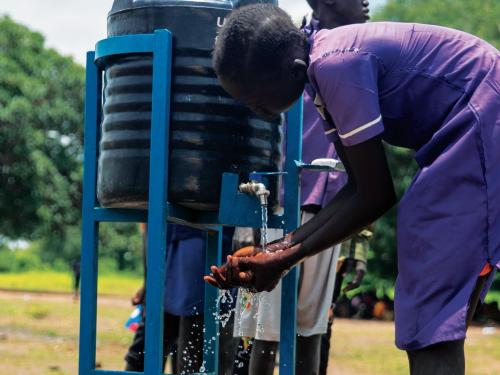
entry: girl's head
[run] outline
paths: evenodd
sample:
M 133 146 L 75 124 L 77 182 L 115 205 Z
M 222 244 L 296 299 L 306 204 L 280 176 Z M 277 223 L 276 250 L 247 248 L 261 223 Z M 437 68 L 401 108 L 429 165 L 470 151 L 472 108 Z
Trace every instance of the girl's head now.
M 308 5 L 310 6 L 313 11 L 317 10 L 318 0 L 307 0 Z
M 308 45 L 307 38 L 293 23 L 289 15 L 277 6 L 266 4 L 257 4 L 240 8 L 232 12 L 221 30 L 216 43 L 213 57 L 214 67 L 222 85 L 229 94 L 248 105 L 254 112 L 264 117 L 273 117 L 286 110 L 300 97 L 307 79 L 307 67 Z
M 365 23 L 369 18 L 369 0 L 306 0 L 314 12 L 314 16 L 319 20 L 321 28 L 329 29 L 345 25 L 356 23 Z

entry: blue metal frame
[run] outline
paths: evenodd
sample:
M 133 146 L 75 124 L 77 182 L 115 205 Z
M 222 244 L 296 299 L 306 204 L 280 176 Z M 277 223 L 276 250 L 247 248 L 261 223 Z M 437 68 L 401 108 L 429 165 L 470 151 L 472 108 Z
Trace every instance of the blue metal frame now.
M 166 242 L 168 167 L 168 142 L 170 114 L 170 98 L 172 51 L 172 36 L 168 30 L 158 30 L 154 34 L 132 35 L 106 39 L 96 44 L 96 52 L 89 52 L 87 57 L 84 170 L 84 194 L 82 212 L 82 288 L 81 305 L 79 375 L 102 374 L 127 374 L 123 372 L 95 370 L 96 341 L 98 232 L 98 222 L 142 222 L 147 221 L 153 230 L 148 230 L 148 244 L 153 251 L 149 251 L 147 259 L 148 272 L 146 283 L 148 289 L 146 317 L 145 374 L 159 375 L 163 373 L 163 304 Z M 96 185 L 98 144 L 100 137 L 102 89 L 102 73 L 108 57 L 116 55 L 136 53 L 148 53 L 153 55 L 153 79 L 150 170 L 156 173 L 150 173 L 149 210 L 120 210 L 98 208 L 96 197 Z
M 293 231 L 300 225 L 300 189 L 299 170 L 296 166 L 295 161 L 301 160 L 302 150 L 302 132 L 303 110 L 303 101 L 302 97 L 292 108 L 287 115 L 286 169 L 287 173 L 285 180 L 285 215 L 286 217 L 284 229 L 286 233 Z M 295 375 L 296 340 L 297 291 L 298 285 L 298 276 L 297 269 L 294 267 L 282 281 L 282 289 L 280 331 L 280 374 L 284 374 Z
M 100 370 L 95 370 L 96 352 L 97 281 L 98 267 L 98 228 L 100 222 L 149 222 L 148 237 L 149 250 L 147 262 L 148 270 L 146 285 L 147 290 L 145 375 L 163 375 L 162 363 L 163 343 L 163 305 L 167 222 L 189 225 L 207 231 L 207 273 L 211 264 L 221 264 L 222 225 L 261 227 L 260 207 L 257 199 L 238 192 L 238 175 L 224 174 L 222 182 L 221 204 L 218 212 L 196 211 L 168 203 L 168 154 L 170 115 L 170 96 L 172 53 L 172 34 L 167 30 L 158 30 L 153 34 L 130 35 L 108 38 L 97 43 L 95 52 L 87 53 L 85 120 L 83 201 L 82 214 L 82 286 L 81 299 L 79 375 L 96 375 L 137 374 L 132 372 Z M 111 55 L 148 54 L 153 55 L 153 78 L 149 197 L 148 210 L 128 209 L 108 209 L 99 207 L 96 197 L 96 186 L 98 147 L 100 135 L 103 72 Z M 299 226 L 299 181 L 302 129 L 302 103 L 300 99 L 288 114 L 287 149 L 287 163 L 283 177 L 285 181 L 285 207 L 283 215 L 269 215 L 269 228 L 281 228 L 288 232 Z M 293 269 L 283 281 L 281 332 L 280 375 L 294 375 L 295 359 L 295 334 L 297 287 L 297 274 Z M 218 310 L 217 301 L 217 289 L 207 284 L 205 291 L 205 343 L 213 343 L 212 347 L 204 351 L 204 374 L 218 374 L 218 322 L 212 317 Z

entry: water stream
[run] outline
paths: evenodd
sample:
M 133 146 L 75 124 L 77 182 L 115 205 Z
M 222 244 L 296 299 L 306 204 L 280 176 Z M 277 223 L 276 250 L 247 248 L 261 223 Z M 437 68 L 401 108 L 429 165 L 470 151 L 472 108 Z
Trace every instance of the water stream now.
M 222 327 L 225 327 L 231 317 L 231 314 L 235 313 L 236 309 L 240 309 L 242 311 L 253 306 L 253 310 L 254 314 L 253 318 L 257 319 L 258 306 L 262 303 L 261 293 L 254 293 L 247 289 L 240 289 L 241 296 L 240 305 L 236 304 L 235 308 L 228 310 L 224 313 L 219 309 L 213 313 L 215 319 L 220 323 Z M 268 212 L 267 205 L 261 205 L 261 247 L 263 251 L 267 251 L 268 235 Z M 233 296 L 229 290 L 220 290 L 216 302 L 220 307 L 220 304 L 234 304 Z M 205 342 L 205 352 L 213 350 L 212 346 L 215 342 L 216 338 L 213 336 L 209 342 Z M 256 327 L 257 331 L 261 333 L 263 329 L 262 325 L 258 322 Z M 204 362 L 200 369 L 200 373 L 205 373 L 205 364 Z M 243 315 L 241 311 L 239 315 Z
M 267 233 L 268 223 L 268 216 L 267 205 L 261 205 L 261 220 L 262 224 L 261 229 L 261 246 L 264 252 L 268 251 L 267 250 L 268 237 Z

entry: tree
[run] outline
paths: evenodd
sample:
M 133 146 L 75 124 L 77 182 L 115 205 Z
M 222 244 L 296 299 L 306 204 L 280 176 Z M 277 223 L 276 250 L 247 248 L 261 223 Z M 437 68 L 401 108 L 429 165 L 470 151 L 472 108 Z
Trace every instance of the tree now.
M 67 57 L 62 57 L 54 50 L 45 48 L 43 37 L 6 17 L 1 17 L 0 23 L 0 233 L 13 238 L 23 237 L 31 239 L 43 236 L 61 234 L 67 225 L 77 225 L 80 215 L 81 183 L 82 123 L 84 76 L 83 68 Z
M 80 255 L 80 232 L 81 204 L 84 69 L 70 58 L 61 56 L 55 51 L 45 47 L 43 37 L 7 17 L 0 17 L 0 235 L 15 239 L 21 237 L 39 242 L 41 261 L 52 264 L 58 260 L 70 262 Z M 136 225 L 132 224 L 101 226 L 101 256 L 112 259 L 119 269 L 141 269 L 141 239 Z
M 462 0 L 388 0 L 385 6 L 380 9 L 374 16 L 375 20 L 414 22 L 433 24 L 449 27 L 468 32 L 484 39 L 498 48 L 500 47 L 500 2 L 497 0 L 484 0 L 480 1 Z

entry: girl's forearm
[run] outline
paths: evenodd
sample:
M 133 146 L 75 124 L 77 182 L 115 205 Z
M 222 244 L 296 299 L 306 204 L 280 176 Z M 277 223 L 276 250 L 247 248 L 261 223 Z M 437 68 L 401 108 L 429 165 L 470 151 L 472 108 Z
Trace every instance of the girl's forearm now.
M 289 256 L 291 262 L 298 262 L 304 258 L 313 255 L 346 239 L 374 221 L 384 213 L 395 203 L 396 199 L 392 179 L 381 140 L 377 137 L 369 140 L 361 144 L 345 148 L 339 142 L 335 145 L 338 155 L 344 164 L 349 178 L 348 183 L 330 203 L 305 225 L 296 230 L 292 238 L 292 242 L 301 244 L 294 247 Z
M 343 241 L 371 223 L 388 210 L 394 202 L 392 199 L 377 201 L 372 201 L 369 197 L 365 197 L 359 194 L 353 193 L 347 190 L 340 200 L 334 199 L 326 208 L 321 211 L 325 215 L 315 217 L 308 222 L 309 226 L 307 228 L 304 226 L 297 229 L 291 240 L 295 243 L 300 243 L 300 246 L 293 247 L 288 254 L 284 254 L 286 258 L 286 263 L 294 265 L 307 257 L 312 256 L 322 251 Z
M 353 188 L 349 185 L 346 185 L 333 199 L 310 220 L 296 230 L 293 234 L 293 243 L 301 243 L 330 220 L 334 216 L 341 210 L 344 205 L 348 204 L 349 199 L 355 192 Z

